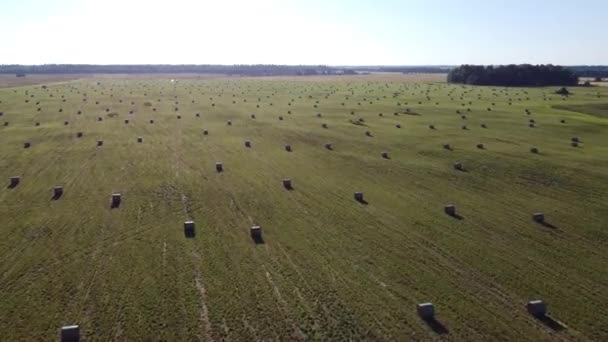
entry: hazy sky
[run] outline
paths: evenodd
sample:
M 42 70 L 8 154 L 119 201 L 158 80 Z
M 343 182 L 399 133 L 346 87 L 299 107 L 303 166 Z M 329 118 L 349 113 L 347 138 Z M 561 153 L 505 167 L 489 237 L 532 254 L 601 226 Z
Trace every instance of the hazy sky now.
M 573 1 L 551 0 L 400 0 L 259 0 L 255 1 L 239 0 L 166 0 L 0 0 L 0 64 L 86 63 L 105 64 L 146 64 L 153 63 L 186 64 L 259 64 L 400 65 L 539 63 L 567 64 L 608 64 L 608 0 L 579 0 Z

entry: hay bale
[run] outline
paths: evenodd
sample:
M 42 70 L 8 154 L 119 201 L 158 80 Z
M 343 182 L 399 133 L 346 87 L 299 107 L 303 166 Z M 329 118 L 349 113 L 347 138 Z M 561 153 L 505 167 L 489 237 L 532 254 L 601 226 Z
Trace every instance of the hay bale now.
M 287 144 L 289 145 L 285 145 L 285 150 L 289 152 L 292 152 L 292 148 L 291 145 Z
M 184 224 L 184 234 L 188 237 L 193 237 L 195 234 L 195 225 L 194 221 L 185 221 Z
M 572 142 L 571 145 L 573 147 L 578 147 L 578 143 L 576 142 Z
M 421 303 L 417 304 L 417 312 L 420 317 L 425 320 L 428 320 L 433 319 L 435 314 L 434 310 L 434 306 L 431 302 L 427 302 L 425 303 Z
M 283 120 L 283 116 L 279 116 L 278 118 L 279 120 Z
M 289 190 L 293 190 L 292 183 L 291 179 L 288 178 L 284 178 L 282 182 L 284 187 Z
M 232 124 L 231 120 L 228 120 L 227 123 L 228 126 L 231 126 Z
M 69 125 L 69 121 L 64 121 L 64 125 L 67 125 L 65 126 Z
M 81 138 L 83 135 L 83 133 L 81 132 L 77 132 L 76 136 L 77 138 Z
M 451 144 L 444 144 L 442 145 L 444 149 L 449 150 L 450 150 L 453 148 L 449 145 Z
M 354 195 L 354 199 L 359 202 L 364 202 L 364 196 L 362 192 L 355 192 Z
M 257 240 L 261 239 L 262 237 L 262 231 L 261 226 L 257 225 L 253 225 L 250 229 L 250 234 L 252 239 Z
M 462 128 L 462 130 L 467 130 L 468 129 L 466 125 L 463 125 Z
M 255 114 L 251 114 L 251 119 L 256 119 L 256 115 Z
M 103 119 L 102 117 L 98 117 L 98 121 L 100 122 L 104 120 Z
M 429 125 L 429 129 L 435 130 L 433 129 L 435 129 L 435 126 L 433 125 Z
M 382 158 L 387 159 L 389 159 L 389 156 L 388 152 L 385 151 L 381 153 Z
M 563 119 L 559 121 L 563 124 L 564 124 L 567 122 Z
M 365 134 L 366 136 L 371 137 L 372 137 L 372 133 L 370 131 L 366 131 Z
M 149 121 L 150 124 L 154 124 L 154 120 L 152 119 L 150 120 Z
M 329 150 L 333 150 L 333 145 L 330 143 L 326 143 L 324 146 L 325 148 Z
M 456 214 L 456 209 L 455 205 L 449 204 L 444 207 L 444 211 L 447 215 L 451 216 L 455 216 Z
M 249 140 L 247 140 L 244 142 L 245 146 L 246 147 L 250 148 L 251 146 L 251 141 Z
M 137 140 L 138 143 L 143 143 L 143 137 L 138 137 Z
M 24 148 L 26 148 L 26 149 L 31 147 L 31 143 L 29 142 L 25 142 L 24 144 Z
M 73 325 L 69 326 L 63 326 L 61 329 L 61 342 L 79 342 L 80 338 L 80 329 L 78 325 Z
M 35 126 L 40 126 L 40 124 L 41 123 L 37 122 L 36 121 Z
M 216 162 L 215 167 L 216 167 L 216 171 L 219 173 L 224 171 L 223 163 L 221 162 Z
M 328 128 L 328 125 L 325 123 L 323 123 L 322 126 L 324 128 Z
M 177 119 L 181 119 L 181 115 L 177 115 Z
M 12 188 L 16 187 L 20 182 L 20 177 L 18 176 L 11 176 L 9 180 L 9 187 Z
M 580 142 L 579 138 L 577 137 L 572 137 L 571 140 L 571 142 L 578 143 Z
M 200 113 L 196 113 L 195 115 L 196 117 L 200 117 Z
M 539 149 L 535 147 L 532 147 L 530 150 L 531 153 L 537 154 L 539 153 Z
M 396 124 L 396 128 L 401 128 L 403 127 L 399 124 Z
M 7 122 L 6 120 L 4 123 L 4 126 L 8 126 L 9 124 L 8 120 Z
M 103 140 L 97 140 L 97 146 L 102 146 L 103 144 Z
M 532 315 L 536 317 L 541 317 L 546 315 L 546 304 L 541 300 L 532 300 L 527 303 L 526 307 L 528 312 Z
M 482 129 L 483 128 L 487 128 L 486 124 L 481 124 Z
M 536 212 L 538 213 L 533 213 L 533 215 L 532 216 L 534 221 L 538 223 L 543 223 L 544 221 L 544 214 L 540 212 Z
M 456 164 L 455 162 L 453 166 L 455 170 L 462 171 L 464 170 L 464 168 L 462 164 L 463 163 L 458 162 Z
M 480 143 L 475 146 L 479 149 L 484 149 L 484 147 L 485 149 L 484 144 Z
M 112 208 L 116 208 L 120 206 L 121 202 L 121 194 L 119 193 L 113 193 L 111 196 L 111 206 Z
M 57 199 L 63 195 L 64 191 L 62 186 L 54 186 L 52 192 L 53 190 L 53 198 Z

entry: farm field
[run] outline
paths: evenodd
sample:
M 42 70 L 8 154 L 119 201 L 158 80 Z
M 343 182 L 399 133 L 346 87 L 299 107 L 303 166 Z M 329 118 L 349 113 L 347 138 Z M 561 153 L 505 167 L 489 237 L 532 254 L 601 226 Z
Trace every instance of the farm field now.
M 435 76 L 371 75 L 350 77 L 270 78 L 134 78 L 101 76 L 0 89 L 0 206 L 0 339 L 8 341 L 57 341 L 61 326 L 79 324 L 83 341 L 204 341 L 318 340 L 589 341 L 608 341 L 608 193 L 608 87 L 574 87 L 567 98 L 555 94 L 556 88 L 515 88 L 450 85 Z M 527 301 L 542 299 L 559 326 L 532 317 L 526 309 Z M 417 315 L 416 303 L 433 302 L 437 321 L 427 323 Z M 194 237 L 184 235 L 184 221 L 195 221 Z M 253 241 L 249 228 L 260 225 L 263 241 Z M 120 206 L 111 208 L 111 194 L 121 193 Z M 536 212 L 544 213 L 543 225 L 531 219 Z M 63 193 L 53 200 L 53 186 L 63 186 Z M 457 215 L 447 215 L 443 208 L 455 204 Z M 355 201 L 354 192 L 363 192 L 364 201 Z M 20 176 L 18 184 L 8 183 L 12 176 Z M 287 177 L 294 188 L 283 187 Z

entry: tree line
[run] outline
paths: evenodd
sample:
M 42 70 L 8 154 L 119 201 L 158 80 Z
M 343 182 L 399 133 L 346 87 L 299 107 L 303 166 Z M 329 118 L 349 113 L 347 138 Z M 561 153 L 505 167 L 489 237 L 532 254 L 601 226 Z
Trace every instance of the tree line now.
M 220 74 L 254 76 L 291 75 L 325 75 L 348 74 L 355 74 L 356 72 L 351 69 L 331 67 L 321 65 L 315 66 L 265 65 L 99 65 L 77 64 L 48 64 L 44 65 L 0 65 L 0 74 L 13 74 L 17 75 L 36 74 L 77 74 L 98 73 L 121 74 L 144 73 L 184 73 L 207 74 Z
M 578 85 L 578 77 L 573 70 L 561 66 L 551 65 L 538 65 L 522 64 L 520 65 L 501 65 L 497 66 L 465 65 L 451 69 L 447 79 L 449 83 L 458 83 L 476 85 L 517 86 L 556 86 L 556 85 L 569 86 Z

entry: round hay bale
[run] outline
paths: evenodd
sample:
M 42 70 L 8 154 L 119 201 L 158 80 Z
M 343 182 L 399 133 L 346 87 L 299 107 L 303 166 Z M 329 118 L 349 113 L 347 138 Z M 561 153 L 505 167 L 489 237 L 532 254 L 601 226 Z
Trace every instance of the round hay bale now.
M 485 149 L 484 144 L 480 143 L 475 146 L 479 149 L 484 149 L 484 147 Z
M 154 124 L 154 120 L 152 119 L 150 120 L 149 121 L 150 124 Z
M 433 125 L 429 125 L 429 129 L 434 130 L 435 128 L 435 126 Z
M 216 167 L 216 171 L 219 173 L 223 172 L 224 170 L 223 163 L 221 162 L 216 162 L 215 167 Z
M 208 130 L 204 129 L 206 130 L 203 130 L 203 135 L 208 135 L 209 131 L 208 133 Z
M 333 150 L 333 145 L 330 143 L 326 143 L 324 146 L 325 148 L 329 150 Z
M 426 303 L 420 303 L 416 305 L 418 315 L 424 320 L 430 320 L 434 319 L 435 313 L 434 307 L 432 303 L 428 302 Z
M 364 196 L 362 192 L 355 192 L 354 195 L 354 199 L 359 202 L 364 202 Z
M 137 140 L 138 143 L 143 143 L 143 137 L 138 137 Z
M 97 146 L 102 146 L 103 144 L 103 140 L 97 140 Z
M 399 124 L 396 124 L 396 128 L 401 128 L 403 127 Z
M 292 182 L 291 179 L 287 178 L 284 178 L 282 182 L 284 187 L 288 190 L 292 190 L 293 188 Z
M 245 147 L 250 148 L 251 146 L 251 141 L 249 140 L 245 140 L 244 145 L 245 143 Z
M 451 216 L 455 216 L 456 214 L 456 209 L 455 205 L 451 204 L 449 204 L 444 207 L 444 211 L 447 215 Z
M 535 147 L 532 147 L 530 150 L 531 153 L 537 154 L 539 153 L 539 149 Z
M 381 153 L 382 158 L 387 159 L 389 159 L 389 156 L 388 152 L 385 151 Z
M 285 150 L 289 152 L 292 152 L 292 146 L 288 144 L 289 145 L 285 145 Z
M 76 136 L 77 138 L 81 138 L 83 135 L 83 133 L 81 132 L 77 132 Z
M 228 120 L 227 123 L 228 126 L 231 126 L 232 125 L 232 121 L 230 120 Z
M 13 188 L 17 186 L 20 182 L 20 177 L 18 176 L 11 176 L 9 180 L 9 188 Z
M 540 212 L 536 212 L 538 213 L 533 213 L 532 218 L 533 216 L 533 220 L 539 223 L 543 223 L 545 219 L 544 216 L 544 214 Z
M 464 170 L 464 168 L 462 164 L 463 163 L 458 162 L 456 164 L 455 162 L 453 166 L 455 170 L 462 171 Z
M 24 144 L 24 148 L 26 148 L 26 149 L 31 147 L 31 143 L 29 142 L 25 142 Z

